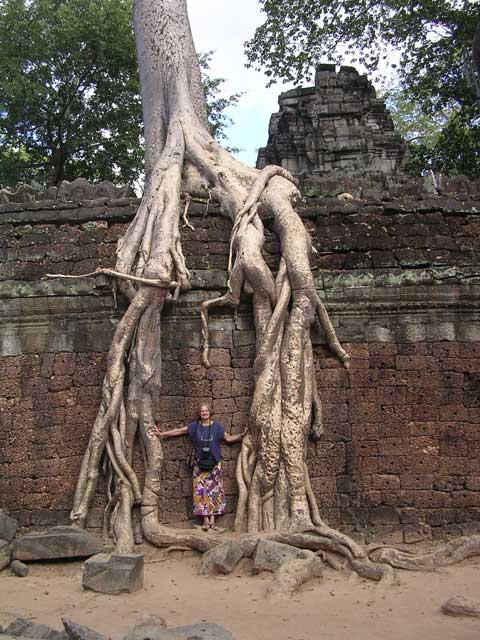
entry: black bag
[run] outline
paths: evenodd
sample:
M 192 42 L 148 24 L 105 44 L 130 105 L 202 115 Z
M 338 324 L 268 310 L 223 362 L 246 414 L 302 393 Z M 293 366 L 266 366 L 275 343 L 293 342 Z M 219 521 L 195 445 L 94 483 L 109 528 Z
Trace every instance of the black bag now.
M 199 465 L 200 470 L 205 471 L 210 471 L 214 468 L 217 463 L 211 452 L 209 447 L 203 447 L 201 457 L 197 461 L 198 467 Z
M 210 425 L 209 430 L 208 437 L 206 438 L 201 437 L 200 440 L 202 443 L 201 454 L 197 461 L 198 466 L 201 471 L 210 471 L 216 466 L 217 462 L 212 453 L 210 448 L 210 444 L 213 438 L 212 435 L 212 425 Z M 197 427 L 198 429 L 198 422 Z

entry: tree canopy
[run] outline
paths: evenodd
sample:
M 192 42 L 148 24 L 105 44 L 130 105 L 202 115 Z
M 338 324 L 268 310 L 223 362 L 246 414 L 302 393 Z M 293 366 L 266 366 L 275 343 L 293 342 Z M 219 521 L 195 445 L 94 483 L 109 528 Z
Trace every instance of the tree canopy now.
M 477 110 L 475 106 L 462 108 L 450 107 L 431 113 L 425 113 L 417 102 L 409 98 L 407 94 L 401 87 L 396 86 L 389 90 L 385 97 L 397 131 L 404 137 L 408 144 L 410 152 L 410 159 L 406 170 L 415 175 L 421 175 L 427 167 L 442 173 L 464 174 L 473 178 L 480 176 L 480 129 L 478 125 Z
M 440 153 L 440 146 L 433 162 L 439 170 L 480 175 L 478 152 L 480 137 L 479 121 L 480 85 L 476 65 L 479 35 L 474 39 L 479 17 L 478 3 L 467 0 L 380 0 L 344 0 L 340 2 L 296 0 L 260 0 L 266 15 L 265 22 L 257 29 L 253 38 L 246 46 L 250 65 L 264 68 L 271 79 L 280 78 L 300 83 L 308 79 L 315 64 L 325 59 L 336 62 L 361 63 L 370 73 L 389 63 L 396 68 L 405 99 L 415 103 L 422 113 L 430 116 L 447 111 L 452 115 L 444 126 L 442 148 L 451 150 L 452 145 L 469 145 L 463 159 Z
M 0 4 L 0 45 L 2 52 L 0 59 L 0 186 L 10 186 L 34 180 L 42 184 L 56 185 L 64 179 L 72 180 L 81 176 L 93 181 L 108 180 L 119 183 L 135 182 L 143 172 L 143 130 L 138 70 L 132 21 L 132 0 L 3 0 Z M 211 52 L 200 56 L 204 88 L 207 99 L 210 127 L 217 138 L 225 137 L 224 129 L 231 123 L 224 110 L 237 103 L 239 95 L 224 96 L 221 91 L 222 79 L 209 75 Z
M 141 111 L 134 39 L 131 24 L 131 0 L 5 0 L 0 7 L 0 43 L 2 51 L 0 62 L 0 146 L 2 160 L 0 166 L 2 182 L 17 183 L 34 177 L 39 181 L 57 185 L 62 179 L 72 179 L 81 175 L 89 179 L 135 180 L 141 166 Z

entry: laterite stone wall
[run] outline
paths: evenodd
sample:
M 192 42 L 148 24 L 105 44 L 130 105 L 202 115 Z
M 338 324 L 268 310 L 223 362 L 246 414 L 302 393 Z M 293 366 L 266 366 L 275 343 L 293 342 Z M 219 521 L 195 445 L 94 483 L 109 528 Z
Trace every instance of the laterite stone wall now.
M 317 250 L 314 262 L 317 283 L 342 342 L 353 358 L 348 372 L 330 355 L 318 328 L 313 331 L 317 380 L 323 403 L 325 435 L 318 443 L 310 443 L 307 460 L 321 512 L 328 522 L 369 538 L 408 542 L 480 530 L 480 367 L 479 260 L 480 201 L 464 195 L 444 197 L 430 195 L 409 200 L 375 200 L 343 203 L 334 198 L 314 198 L 304 202 L 301 213 Z M 25 528 L 67 523 L 77 474 L 98 406 L 108 345 L 125 303 L 113 297 L 109 282 L 102 277 L 73 280 L 43 280 L 46 273 L 80 274 L 114 264 L 115 243 L 136 211 L 138 201 L 124 199 L 78 203 L 46 202 L 6 205 L 0 209 L 0 506 L 9 510 Z M 232 434 L 242 430 L 246 423 L 252 390 L 254 332 L 248 298 L 243 301 L 236 319 L 225 309 L 211 314 L 211 369 L 201 366 L 199 302 L 220 293 L 225 288 L 230 225 L 215 208 L 196 203 L 190 216 L 196 231 L 184 230 L 184 247 L 194 289 L 166 310 L 163 327 L 164 389 L 156 410 L 162 429 L 185 424 L 201 401 L 211 402 L 216 417 Z M 185 462 L 189 448 L 184 438 L 166 440 L 166 459 L 161 504 L 162 521 L 190 526 L 190 471 Z M 229 520 L 235 508 L 236 492 L 234 469 L 239 446 L 223 447 Z M 105 504 L 104 484 L 100 482 L 89 525 L 100 528 Z M 270 265 L 276 267 L 278 247 L 274 234 L 268 231 L 265 249 Z

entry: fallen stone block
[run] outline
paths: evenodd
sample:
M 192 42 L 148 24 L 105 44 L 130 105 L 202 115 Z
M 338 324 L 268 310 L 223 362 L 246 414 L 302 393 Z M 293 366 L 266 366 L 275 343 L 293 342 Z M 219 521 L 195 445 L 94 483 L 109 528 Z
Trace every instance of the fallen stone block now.
M 228 631 L 222 627 L 216 624 L 206 623 L 197 624 L 166 629 L 159 626 L 153 629 L 151 627 L 148 635 L 142 632 L 141 628 L 134 628 L 124 636 L 122 640 L 235 640 L 233 635 Z
M 106 640 L 104 636 L 94 631 L 83 625 L 79 625 L 68 619 L 64 618 L 62 620 L 66 632 L 71 640 Z
M 480 602 L 471 600 L 462 596 L 454 596 L 444 603 L 441 608 L 442 612 L 448 615 L 459 616 L 480 617 Z
M 12 541 L 14 537 L 18 527 L 17 521 L 13 518 L 7 515 L 4 511 L 0 509 L 0 539 L 5 540 L 8 542 Z
M 5 540 L 0 540 L 0 571 L 9 566 L 11 559 L 11 554 L 10 547 L 9 543 Z
M 6 635 L 14 637 L 23 637 L 38 640 L 68 640 L 68 636 L 65 631 L 58 631 L 46 625 L 36 623 L 30 620 L 18 618 L 4 630 L 2 636 Z
M 253 560 L 253 572 L 258 573 L 265 570 L 274 572 L 278 570 L 282 565 L 293 560 L 300 559 L 305 559 L 307 556 L 305 550 L 295 548 L 289 545 L 267 540 L 261 540 L 258 544 Z
M 200 574 L 205 575 L 218 572 L 224 574 L 230 573 L 238 562 L 243 557 L 244 553 L 241 545 L 233 541 L 223 543 L 219 546 L 214 548 L 203 554 L 201 567 L 200 568 Z
M 24 561 L 35 560 L 47 560 L 88 557 L 100 553 L 104 550 L 104 545 L 93 535 L 79 528 L 66 526 L 57 526 L 49 529 L 45 532 L 28 534 L 20 537 L 14 542 L 12 554 L 12 558 Z
M 98 554 L 84 563 L 82 579 L 82 584 L 84 588 L 102 593 L 115 595 L 123 592 L 132 593 L 143 587 L 143 575 L 144 561 L 142 555 L 132 554 Z
M 28 576 L 29 570 L 26 564 L 18 560 L 14 560 L 11 564 L 10 567 L 11 571 L 18 577 L 24 577 Z

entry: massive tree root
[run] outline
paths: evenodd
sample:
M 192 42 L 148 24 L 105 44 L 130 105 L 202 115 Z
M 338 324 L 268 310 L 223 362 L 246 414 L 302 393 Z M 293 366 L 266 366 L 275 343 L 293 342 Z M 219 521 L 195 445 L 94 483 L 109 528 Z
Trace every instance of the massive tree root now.
M 285 169 L 270 166 L 259 172 L 237 161 L 214 141 L 208 130 L 200 80 L 184 0 L 136 0 L 134 13 L 145 122 L 147 183 L 139 210 L 117 249 L 117 264 L 108 274 L 116 278 L 130 304 L 115 333 L 109 353 L 101 404 L 80 472 L 71 516 L 74 523 L 84 527 L 96 488 L 101 459 L 106 456 L 108 470 L 106 524 L 114 536 L 118 551 L 129 551 L 133 545 L 132 506 L 139 504 L 144 537 L 157 546 L 181 545 L 207 553 L 203 567 L 209 567 L 209 555 L 226 549 L 234 560 L 253 555 L 260 540 L 272 540 L 310 551 L 279 571 L 273 592 L 293 589 L 310 576 L 321 575 L 321 555 L 335 566 L 332 554 L 341 555 L 359 575 L 386 582 L 394 579 L 390 565 L 405 566 L 414 563 L 407 554 L 384 549 L 376 561 L 349 537 L 328 527 L 322 520 L 310 483 L 306 459 L 307 437 L 320 437 L 323 431 L 321 405 L 315 382 L 311 332 L 312 323 L 320 322 L 332 351 L 346 367 L 349 359 L 337 339 L 331 323 L 316 290 L 310 266 L 311 240 L 294 208 L 301 197 L 293 179 Z M 248 426 L 237 465 L 239 496 L 234 538 L 225 544 L 225 537 L 196 530 L 173 530 L 160 524 L 158 515 L 163 455 L 161 443 L 151 430 L 161 387 L 161 316 L 163 305 L 191 287 L 181 245 L 179 223 L 187 216 L 180 204 L 181 193 L 212 196 L 233 223 L 228 291 L 221 297 L 202 304 L 204 346 L 203 359 L 208 367 L 208 310 L 215 305 L 238 306 L 242 291 L 251 295 L 256 332 L 255 385 Z M 282 246 L 278 272 L 273 275 L 262 254 L 265 218 L 270 220 Z M 145 460 L 145 482 L 142 490 L 133 469 L 133 447 L 138 437 Z M 473 548 L 466 545 L 456 550 L 456 558 Z

